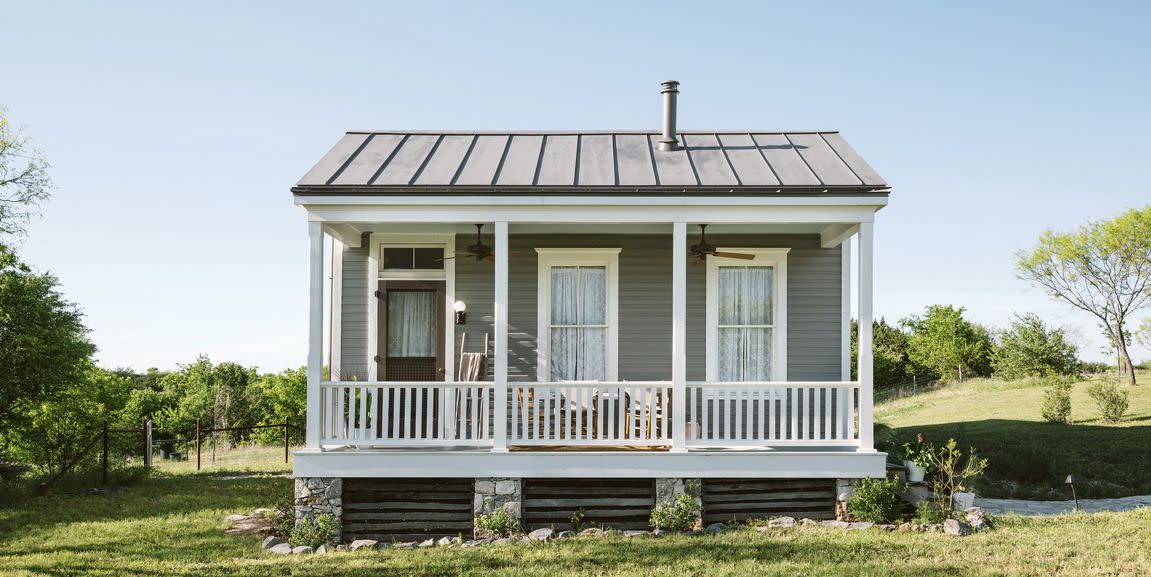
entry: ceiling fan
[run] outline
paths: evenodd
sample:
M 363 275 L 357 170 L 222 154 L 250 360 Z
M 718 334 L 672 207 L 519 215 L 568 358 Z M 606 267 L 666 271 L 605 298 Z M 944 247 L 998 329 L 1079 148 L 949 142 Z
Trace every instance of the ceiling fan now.
M 695 256 L 694 264 L 703 264 L 708 256 L 748 260 L 753 260 L 756 256 L 751 254 L 726 252 L 718 251 L 716 247 L 708 243 L 706 237 L 706 230 L 707 224 L 700 224 L 701 235 L 700 242 L 690 247 L 691 254 Z
M 484 244 L 482 237 L 482 230 L 483 224 L 475 224 L 477 231 L 475 244 L 468 246 L 464 252 L 458 252 L 451 256 L 447 256 L 442 260 L 449 260 L 459 256 L 463 256 L 473 258 L 477 261 L 495 262 L 495 253 L 492 246 Z M 516 251 L 509 251 L 509 256 L 517 254 Z

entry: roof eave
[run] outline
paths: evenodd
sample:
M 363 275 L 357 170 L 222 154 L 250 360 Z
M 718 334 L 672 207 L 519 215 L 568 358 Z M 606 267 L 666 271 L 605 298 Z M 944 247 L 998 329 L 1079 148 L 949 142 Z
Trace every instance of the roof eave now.
M 887 197 L 891 191 L 890 186 L 809 186 L 805 187 L 787 186 L 640 186 L 636 187 L 614 186 L 543 187 L 539 186 L 464 186 L 458 185 L 434 186 L 367 186 L 345 185 L 296 185 L 290 189 L 296 195 L 384 196 L 405 195 L 444 196 L 521 196 L 542 194 L 556 196 L 732 196 L 789 196 L 822 197 L 863 196 Z

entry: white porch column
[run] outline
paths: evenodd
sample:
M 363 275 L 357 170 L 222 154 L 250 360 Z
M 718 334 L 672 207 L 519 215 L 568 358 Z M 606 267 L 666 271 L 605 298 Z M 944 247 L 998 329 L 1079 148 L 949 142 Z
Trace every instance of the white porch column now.
M 508 323 L 509 301 L 508 279 L 509 275 L 508 254 L 509 224 L 505 221 L 496 221 L 494 245 L 495 250 L 494 275 L 495 279 L 494 318 L 495 325 L 494 364 L 494 424 L 493 433 L 494 439 L 493 452 L 507 452 L 508 364 Z
M 306 447 L 311 448 L 320 448 L 320 384 L 322 376 L 324 328 L 323 324 L 324 250 L 322 222 L 308 222 L 309 248 L 309 271 L 308 275 L 309 293 L 308 354 L 306 400 L 307 404 L 306 421 Z
M 875 225 L 871 222 L 862 222 L 858 233 L 859 259 L 858 274 L 859 282 L 858 355 L 858 373 L 860 385 L 859 400 L 859 431 L 860 451 L 874 451 L 873 416 L 873 368 L 872 345 L 874 262 L 873 229 Z
M 673 405 L 672 420 L 672 452 L 686 452 L 686 307 L 687 227 L 686 222 L 674 222 L 673 226 L 672 285 L 672 378 L 673 386 L 672 401 Z

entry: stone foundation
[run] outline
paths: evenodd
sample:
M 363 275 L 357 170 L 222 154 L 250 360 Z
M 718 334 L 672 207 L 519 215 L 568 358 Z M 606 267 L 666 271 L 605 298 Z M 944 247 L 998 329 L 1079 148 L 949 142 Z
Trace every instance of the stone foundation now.
M 475 493 L 473 506 L 474 516 L 488 515 L 502 508 L 508 511 L 517 521 L 522 520 L 522 481 L 518 478 L 476 478 L 475 483 Z
M 326 514 L 332 516 L 339 526 L 342 515 L 342 478 L 312 478 L 296 478 L 294 493 L 295 514 L 297 525 L 302 518 L 313 518 L 317 516 Z

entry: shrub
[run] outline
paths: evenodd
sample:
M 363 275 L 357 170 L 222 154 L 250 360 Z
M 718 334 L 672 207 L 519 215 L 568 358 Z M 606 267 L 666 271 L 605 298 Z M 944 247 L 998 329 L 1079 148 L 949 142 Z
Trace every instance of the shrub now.
M 519 522 L 511 513 L 507 508 L 501 507 L 489 514 L 476 516 L 474 523 L 477 532 L 489 536 L 505 537 L 519 531 Z
M 1114 423 L 1121 421 L 1129 406 L 1128 391 L 1120 391 L 1116 383 L 1110 380 L 1097 382 L 1089 386 L 1087 390 L 1088 394 L 1095 400 L 1101 415 L 1105 421 Z
M 294 496 L 291 491 L 282 495 L 274 504 L 275 514 L 273 527 L 276 535 L 289 540 L 295 525 L 295 505 Z
M 302 517 L 291 531 L 289 542 L 295 546 L 307 546 L 316 548 L 321 545 L 335 543 L 339 532 L 337 524 L 333 517 L 327 513 L 313 517 Z
M 1044 393 L 1041 409 L 1041 414 L 1044 420 L 1050 423 L 1070 424 L 1071 407 L 1071 384 L 1060 380 L 1054 380 L 1047 387 Z
M 932 524 L 938 524 L 942 523 L 952 516 L 953 512 L 941 509 L 936 502 L 928 500 L 919 502 L 916 506 L 916 512 L 914 518 L 915 523 L 923 525 Z
M 847 503 L 847 510 L 853 520 L 877 523 L 887 523 L 897 520 L 904 506 L 900 496 L 901 489 L 897 480 L 866 478 L 857 483 L 854 493 Z
M 993 350 L 992 363 L 994 373 L 1001 378 L 1012 380 L 1032 376 L 1073 375 L 1080 369 L 1077 357 L 1077 347 L 1066 339 L 1063 329 L 1047 327 L 1038 316 L 1033 314 L 1017 315 L 1012 319 L 1010 328 L 999 335 L 999 345 Z
M 987 460 L 978 457 L 974 448 L 970 448 L 966 458 L 957 447 L 957 443 L 953 438 L 933 456 L 933 474 L 931 484 L 936 506 L 941 511 L 953 511 L 955 507 L 954 495 L 958 492 L 966 491 L 968 484 L 972 481 L 982 476 L 986 469 L 988 464 Z
M 699 524 L 702 510 L 700 505 L 693 496 L 681 494 L 673 501 L 663 501 L 653 508 L 649 522 L 652 526 L 663 529 L 682 530 L 691 530 Z

